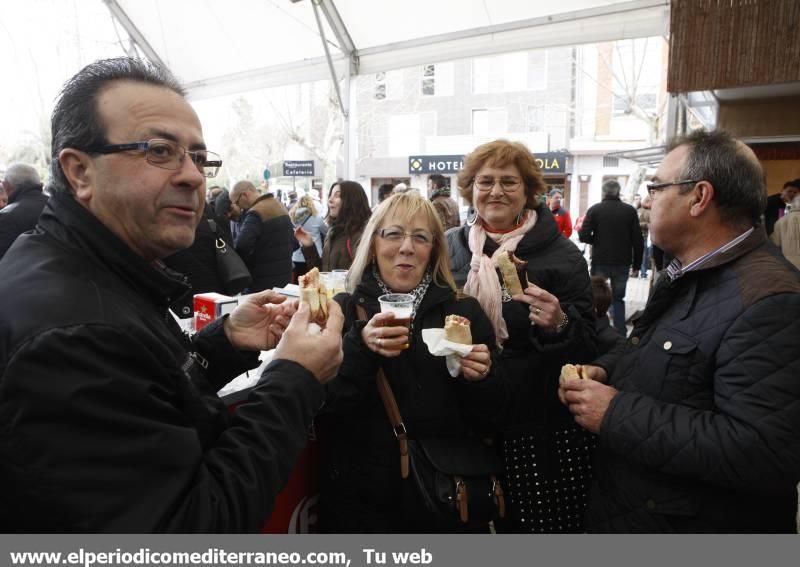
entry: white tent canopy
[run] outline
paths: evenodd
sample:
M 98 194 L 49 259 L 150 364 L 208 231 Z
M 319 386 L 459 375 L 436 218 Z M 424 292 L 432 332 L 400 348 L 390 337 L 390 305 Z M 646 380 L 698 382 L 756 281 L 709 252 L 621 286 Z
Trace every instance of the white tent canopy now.
M 665 34 L 668 22 L 669 0 L 527 0 L 313 0 L 191 0 L 104 0 L 144 54 L 170 68 L 187 86 L 193 98 L 212 97 L 266 87 L 330 78 L 330 70 L 321 38 L 320 27 L 328 46 L 337 78 L 482 55 L 564 45 L 634 38 Z

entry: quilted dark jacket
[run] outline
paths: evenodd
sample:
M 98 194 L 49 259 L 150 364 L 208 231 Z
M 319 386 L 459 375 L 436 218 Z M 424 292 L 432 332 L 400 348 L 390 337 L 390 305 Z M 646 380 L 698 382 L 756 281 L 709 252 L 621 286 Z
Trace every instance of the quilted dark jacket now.
M 629 340 L 597 362 L 608 371 L 611 384 L 620 390 L 611 403 L 601 426 L 594 489 L 586 523 L 591 532 L 794 532 L 797 503 L 796 485 L 800 477 L 800 362 L 797 355 L 800 330 L 800 276 L 765 238 L 763 231 L 755 230 L 748 238 L 698 271 L 688 273 L 671 284 L 662 278 Z

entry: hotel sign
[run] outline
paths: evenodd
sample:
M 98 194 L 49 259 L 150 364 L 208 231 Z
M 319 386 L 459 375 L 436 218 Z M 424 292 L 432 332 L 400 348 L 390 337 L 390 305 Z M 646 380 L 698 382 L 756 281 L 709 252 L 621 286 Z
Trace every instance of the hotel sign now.
M 434 173 L 445 174 L 455 174 L 463 168 L 464 155 L 421 155 L 417 156 L 409 156 L 409 174 L 430 174 Z M 533 154 L 543 174 L 564 174 L 566 170 L 566 161 L 568 154 L 564 152 L 549 152 Z

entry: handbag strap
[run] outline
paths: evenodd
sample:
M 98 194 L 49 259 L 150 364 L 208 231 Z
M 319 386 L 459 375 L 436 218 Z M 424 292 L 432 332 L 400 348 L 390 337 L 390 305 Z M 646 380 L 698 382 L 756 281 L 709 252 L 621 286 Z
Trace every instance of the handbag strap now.
M 224 239 L 217 233 L 217 229 L 216 222 L 212 219 L 207 219 L 207 222 L 215 238 L 215 245 L 217 250 L 222 254 L 227 253 L 226 249 L 227 245 Z
M 379 367 L 377 374 L 377 388 L 385 409 L 388 418 L 392 426 L 394 434 L 398 441 L 400 452 L 401 476 L 404 479 L 408 478 L 409 472 L 408 437 L 406 428 L 403 422 L 399 407 L 389 382 L 382 367 Z M 356 305 L 357 314 L 360 320 L 367 320 L 367 314 L 365 308 L 360 305 Z

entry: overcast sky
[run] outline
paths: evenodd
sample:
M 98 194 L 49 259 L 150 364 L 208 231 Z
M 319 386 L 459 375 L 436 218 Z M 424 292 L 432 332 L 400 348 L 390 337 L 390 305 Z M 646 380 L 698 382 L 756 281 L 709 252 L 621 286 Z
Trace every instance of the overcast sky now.
M 128 38 L 121 26 L 118 35 L 108 9 L 101 0 L 0 0 L 0 148 L 7 149 L 37 135 L 42 121 L 48 122 L 54 100 L 65 81 L 88 63 L 99 58 L 125 55 L 118 38 Z M 202 101 L 195 105 L 204 125 L 207 142 L 211 145 L 222 136 L 224 125 L 230 123 L 229 109 L 231 97 Z

